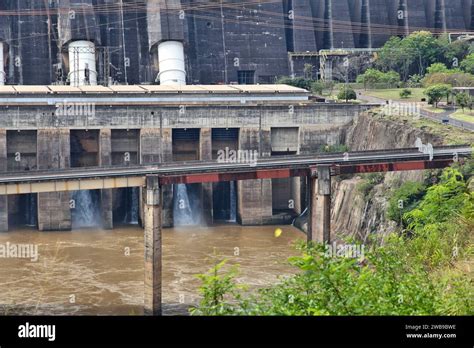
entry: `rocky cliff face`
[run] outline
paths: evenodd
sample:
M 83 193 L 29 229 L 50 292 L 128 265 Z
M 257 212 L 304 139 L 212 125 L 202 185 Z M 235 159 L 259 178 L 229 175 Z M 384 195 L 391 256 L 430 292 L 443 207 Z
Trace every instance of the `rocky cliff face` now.
M 372 189 L 369 195 L 364 196 L 358 188 L 365 180 L 362 175 L 343 180 L 334 180 L 333 184 L 332 217 L 332 232 L 337 236 L 352 236 L 364 242 L 371 233 L 385 234 L 395 229 L 395 224 L 387 219 L 385 214 L 390 196 L 390 190 L 397 187 L 405 181 L 422 181 L 426 173 L 422 171 L 409 171 L 405 172 L 389 173 L 383 175 Z M 346 143 L 351 151 L 414 147 L 416 139 L 420 138 L 424 144 L 442 145 L 446 142 L 445 138 L 428 127 L 418 128 L 408 121 L 384 118 L 374 113 L 367 113 L 358 117 L 346 131 Z

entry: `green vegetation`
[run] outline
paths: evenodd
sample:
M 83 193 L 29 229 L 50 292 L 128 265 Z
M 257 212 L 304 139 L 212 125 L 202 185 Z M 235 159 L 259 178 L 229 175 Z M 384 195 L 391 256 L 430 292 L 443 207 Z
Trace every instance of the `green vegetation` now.
M 416 75 L 424 76 L 428 67 L 435 63 L 442 63 L 447 67 L 456 68 L 454 62 L 460 62 L 466 57 L 469 52 L 469 44 L 465 42 L 456 42 L 450 43 L 446 36 L 437 38 L 431 33 L 427 31 L 412 32 L 410 35 L 402 39 L 398 37 L 393 37 L 387 41 L 378 54 L 378 58 L 376 63 L 378 68 L 383 71 L 396 71 L 401 77 L 403 81 L 407 81 L 411 75 L 418 74 Z M 433 67 L 432 72 L 440 70 L 441 65 Z
M 424 195 L 426 191 L 426 187 L 422 183 L 416 182 L 406 182 L 393 192 L 389 201 L 389 205 L 387 211 L 387 217 L 392 220 L 396 222 L 401 226 L 403 223 L 403 217 L 404 215 L 418 206 L 420 200 Z
M 337 97 L 340 100 L 355 100 L 357 99 L 357 95 L 355 91 L 349 86 L 343 86 L 340 90 Z
M 278 79 L 276 83 L 279 84 L 283 84 L 290 85 L 296 87 L 305 89 L 310 91 L 313 80 L 309 79 L 301 78 L 281 77 L 283 78 Z
M 190 313 L 193 315 L 227 315 L 232 313 L 225 301 L 228 297 L 233 297 L 237 299 L 241 299 L 239 291 L 246 288 L 239 286 L 233 281 L 238 272 L 238 267 L 234 266 L 227 270 L 225 274 L 221 275 L 220 271 L 227 263 L 226 259 L 221 261 L 217 261 L 216 265 L 206 273 L 196 276 L 201 280 L 202 284 L 199 291 L 202 296 L 199 308 L 191 308 Z M 217 255 L 214 253 L 214 259 L 217 260 Z
M 403 99 L 400 95 L 401 89 L 387 89 L 371 90 L 364 92 L 367 95 L 387 100 L 399 101 L 403 100 L 404 101 L 414 101 L 412 102 L 420 101 L 424 98 L 426 98 L 423 93 L 424 89 L 420 88 L 412 88 L 409 90 L 413 93 L 408 97 Z
M 461 107 L 464 114 L 464 109 L 467 107 L 471 107 L 472 109 L 472 100 L 471 96 L 467 93 L 460 93 L 456 94 L 455 98 L 457 106 Z
M 405 89 L 407 88 L 401 90 L 403 91 L 400 91 L 400 98 L 405 99 L 409 98 L 412 94 L 412 91 L 409 89 Z
M 383 182 L 384 177 L 383 173 L 369 173 L 371 174 L 367 174 L 363 175 L 363 179 L 359 184 L 358 182 L 357 188 L 358 192 L 365 198 L 370 198 L 372 192 L 374 187 L 382 182 Z
M 450 117 L 458 120 L 461 121 L 467 122 L 474 123 L 474 113 L 466 113 L 462 110 L 459 110 L 454 113 L 450 115 Z
M 474 53 L 470 53 L 461 63 L 461 68 L 466 72 L 472 74 L 474 74 Z
M 471 274 L 467 273 L 467 262 L 473 259 L 474 193 L 468 191 L 467 184 L 460 171 L 454 168 L 448 168 L 442 172 L 439 183 L 428 188 L 425 195 L 420 198 L 424 188 L 405 185 L 392 198 L 401 197 L 417 203 L 414 208 L 407 207 L 403 217 L 407 227 L 403 233 L 393 233 L 382 241 L 374 238 L 358 259 L 331 255 L 324 245 L 300 243 L 299 248 L 302 255 L 288 259 L 295 268 L 296 275 L 281 280 L 279 284 L 263 289 L 252 295 L 243 296 L 235 280 L 235 271 L 224 272 L 220 261 L 208 274 L 199 276 L 203 282 L 200 290 L 203 297 L 199 305 L 190 312 L 195 315 L 302 315 L 306 316 L 321 315 L 474 315 L 474 287 Z
M 438 84 L 447 84 L 453 87 L 474 87 L 474 76 L 471 74 L 451 71 L 446 73 L 438 73 L 428 74 L 423 78 L 422 82 L 425 87 L 427 87 Z
M 331 95 L 334 88 L 335 83 L 329 81 L 325 82 L 311 79 L 312 78 L 300 78 L 282 77 L 275 82 L 278 84 L 285 84 L 300 88 L 302 88 L 312 92 L 318 95 L 323 95 L 326 90 L 328 95 Z
M 445 64 L 441 63 L 433 63 L 427 70 L 427 74 L 442 73 L 448 73 L 452 70 L 448 69 Z
M 332 153 L 343 153 L 349 151 L 349 147 L 347 145 L 343 144 L 339 144 L 335 145 L 321 145 L 319 151 L 319 152 Z
M 428 101 L 429 104 L 433 104 L 436 109 L 441 99 L 445 97 L 448 98 L 451 92 L 451 86 L 446 84 L 438 84 L 428 87 L 424 92 L 424 94 L 428 96 L 429 100 Z
M 400 82 L 400 75 L 394 71 L 390 71 L 385 73 L 381 71 L 374 69 L 368 69 L 365 73 L 357 77 L 357 83 L 363 84 L 365 89 L 374 87 L 378 84 L 384 84 L 385 86 L 390 88 L 397 87 Z

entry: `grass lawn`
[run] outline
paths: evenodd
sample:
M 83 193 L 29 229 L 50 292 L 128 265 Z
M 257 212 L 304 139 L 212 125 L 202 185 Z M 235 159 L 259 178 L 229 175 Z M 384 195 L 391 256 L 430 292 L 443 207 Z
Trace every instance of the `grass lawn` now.
M 467 122 L 474 123 L 474 112 L 471 113 L 467 108 L 466 110 L 465 108 L 464 113 L 461 108 L 460 110 L 458 110 L 453 114 L 449 117 L 462 121 Z
M 445 109 L 439 108 L 435 108 L 434 106 L 430 105 L 425 105 L 427 106 L 423 107 L 424 110 L 434 113 L 442 113 L 446 111 Z
M 422 88 L 408 88 L 413 93 L 410 97 L 402 99 L 399 94 L 403 89 L 383 89 L 371 90 L 363 91 L 363 95 L 364 94 L 371 96 L 388 100 L 398 101 L 413 102 L 420 102 L 422 98 L 427 98 L 423 93 L 424 89 Z

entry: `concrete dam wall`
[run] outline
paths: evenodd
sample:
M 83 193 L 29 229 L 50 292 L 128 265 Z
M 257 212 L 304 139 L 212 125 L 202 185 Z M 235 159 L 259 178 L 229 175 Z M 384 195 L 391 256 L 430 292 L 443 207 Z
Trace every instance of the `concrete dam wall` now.
M 272 83 L 276 77 L 293 73 L 302 75 L 304 63 L 290 61 L 289 53 L 305 53 L 334 48 L 378 48 L 390 37 L 428 28 L 436 32 L 473 30 L 473 0 L 328 0 L 237 1 L 169 0 L 52 0 L 48 1 L 6 0 L 0 2 L 0 40 L 3 44 L 3 78 L 5 83 L 15 85 L 33 85 L 66 84 L 71 81 L 71 61 L 69 44 L 79 40 L 86 40 L 94 44 L 97 61 L 96 71 L 99 84 L 136 84 L 154 83 L 158 77 L 159 43 L 171 40 L 182 42 L 184 46 L 187 83 L 192 84 L 239 83 Z

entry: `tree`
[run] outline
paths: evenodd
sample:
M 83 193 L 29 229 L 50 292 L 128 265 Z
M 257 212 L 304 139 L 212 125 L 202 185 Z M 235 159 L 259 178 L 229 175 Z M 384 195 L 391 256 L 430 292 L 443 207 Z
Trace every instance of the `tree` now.
M 324 87 L 324 83 L 321 81 L 316 81 L 311 84 L 311 91 L 316 94 L 321 95 L 323 93 Z
M 399 72 L 402 77 L 403 81 L 406 81 L 409 75 L 410 69 L 413 59 L 411 51 L 405 49 L 403 42 L 403 40 L 398 37 L 391 37 L 380 50 L 378 53 L 376 63 L 379 68 L 384 71 L 393 70 Z
M 411 56 L 417 66 L 419 75 L 424 75 L 426 67 L 437 61 L 438 57 L 440 56 L 441 50 L 441 46 L 439 42 L 433 35 L 433 34 L 427 31 L 418 31 L 420 32 L 415 32 L 410 35 L 404 40 L 406 41 L 404 45 L 407 50 L 411 52 Z
M 407 86 L 411 88 L 417 88 L 421 87 L 422 83 L 422 76 L 417 74 L 415 74 L 410 76 L 407 82 Z
M 474 74 L 474 53 L 470 54 L 461 62 L 461 68 L 466 72 L 472 74 Z
M 439 73 L 449 73 L 450 71 L 451 70 L 447 68 L 445 64 L 441 63 L 435 63 L 428 67 L 427 72 L 428 74 Z
M 456 97 L 456 104 L 462 108 L 463 112 L 464 112 L 465 107 L 467 107 L 472 103 L 470 95 L 467 93 L 457 93 L 455 99 Z
M 426 188 L 423 183 L 409 181 L 402 184 L 398 189 L 394 190 L 389 201 L 389 205 L 387 211 L 387 217 L 392 220 L 396 222 L 401 226 L 403 223 L 403 218 L 404 214 L 412 210 L 417 207 L 420 201 L 426 193 Z
M 378 53 L 377 66 L 384 71 L 393 70 L 399 73 L 403 81 L 406 81 L 410 75 L 417 74 L 422 76 L 426 73 L 426 68 L 435 63 L 443 63 L 446 69 L 453 68 L 458 68 L 459 62 L 469 53 L 469 45 L 464 42 L 456 42 L 450 43 L 446 35 L 437 38 L 431 33 L 427 31 L 415 32 L 404 38 L 393 37 L 387 41 Z
M 448 84 L 454 87 L 470 87 L 474 86 L 474 75 L 468 73 L 458 72 L 451 72 L 447 73 L 435 73 L 426 75 L 423 81 L 423 85 L 426 87 L 437 84 Z
M 440 44 L 442 52 L 442 56 L 439 60 L 444 62 L 448 68 L 452 68 L 455 69 L 459 68 L 459 64 L 469 53 L 470 44 L 465 41 L 457 40 L 450 42 L 448 34 L 443 34 L 437 39 Z
M 369 87 L 371 88 L 378 84 L 385 84 L 391 87 L 395 87 L 399 84 L 400 80 L 400 76 L 397 72 L 393 71 L 383 72 L 379 70 L 375 69 L 369 69 L 363 74 L 358 76 L 357 81 L 359 83 L 363 83 L 365 88 Z
M 412 91 L 409 89 L 403 89 L 400 93 L 400 97 L 403 99 L 405 99 L 412 95 Z
M 434 85 L 427 88 L 424 92 L 424 94 L 428 96 L 429 99 L 429 103 L 434 105 L 437 108 L 439 101 L 444 97 L 448 97 L 450 94 L 452 89 L 450 85 L 444 84 L 437 84 L 439 85 Z
M 342 87 L 337 97 L 340 100 L 347 100 L 345 101 L 351 100 L 355 100 L 357 99 L 357 95 L 355 91 L 350 87 L 344 87 L 346 86 Z
M 306 89 L 307 90 L 311 90 L 311 85 L 313 81 L 308 79 L 302 78 L 297 78 L 283 77 L 277 80 L 278 85 L 279 84 L 285 84 L 300 88 Z

